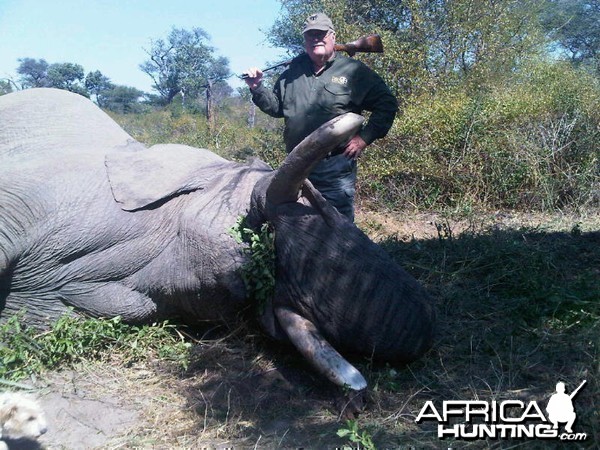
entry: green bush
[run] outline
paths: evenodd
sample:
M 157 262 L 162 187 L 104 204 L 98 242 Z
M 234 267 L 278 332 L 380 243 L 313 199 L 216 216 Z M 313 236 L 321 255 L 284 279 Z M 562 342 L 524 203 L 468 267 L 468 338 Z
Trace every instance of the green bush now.
M 160 143 L 174 143 L 187 145 L 199 148 L 206 148 L 230 160 L 243 161 L 250 157 L 259 157 L 268 163 L 278 165 L 285 156 L 281 130 L 270 131 L 277 122 L 262 119 L 260 126 L 248 127 L 246 123 L 234 117 L 217 117 L 213 127 L 209 127 L 206 118 L 201 114 L 183 111 L 179 108 L 171 109 L 167 108 L 142 114 L 128 114 L 120 115 L 111 113 L 112 118 L 124 128 L 135 139 L 149 146 Z
M 583 71 L 577 70 L 565 64 L 537 62 L 529 65 L 501 84 L 474 93 L 461 86 L 410 98 L 387 138 L 367 152 L 362 169 L 361 191 L 363 200 L 401 209 L 409 205 L 420 208 L 473 205 L 488 207 L 513 207 L 547 209 L 559 207 L 597 204 L 599 166 L 598 154 L 600 89 L 599 81 Z

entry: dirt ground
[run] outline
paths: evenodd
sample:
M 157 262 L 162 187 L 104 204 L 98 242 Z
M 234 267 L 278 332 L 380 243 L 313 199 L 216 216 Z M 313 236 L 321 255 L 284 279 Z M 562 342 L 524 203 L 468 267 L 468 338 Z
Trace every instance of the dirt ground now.
M 164 366 L 158 361 L 132 367 L 124 367 L 117 361 L 114 365 L 97 363 L 82 365 L 75 370 L 53 373 L 38 382 L 35 394 L 48 418 L 48 432 L 39 439 L 40 448 L 50 449 L 185 448 L 223 449 L 230 448 L 298 448 L 299 442 L 314 443 L 313 431 L 323 425 L 331 430 L 322 437 L 327 441 L 335 437 L 337 426 L 335 389 L 327 385 L 308 369 L 300 358 L 282 353 L 278 355 L 261 352 L 246 340 L 242 343 L 239 336 L 230 338 L 230 342 L 199 344 L 193 355 L 196 365 L 183 372 Z
M 249 327 L 233 330 L 220 330 L 213 335 L 218 338 L 194 344 L 193 364 L 185 370 L 178 370 L 156 361 L 126 367 L 119 361 L 86 364 L 71 370 L 53 373 L 32 382 L 33 390 L 48 418 L 49 431 L 39 439 L 39 445 L 29 442 L 16 442 L 11 448 L 74 449 L 108 449 L 131 448 L 149 449 L 196 448 L 216 449 L 235 448 L 341 448 L 346 441 L 335 434 L 344 424 L 339 414 L 344 395 L 312 372 L 291 348 L 272 349 L 266 340 Z M 597 217 L 489 213 L 476 219 L 452 220 L 433 214 L 390 216 L 379 214 L 358 214 L 357 224 L 375 240 L 392 235 L 402 240 L 431 239 L 450 233 L 457 235 L 469 229 L 484 227 L 542 226 L 547 229 L 565 228 L 565 223 L 578 224 L 600 223 Z M 365 412 L 367 418 L 387 410 L 386 415 L 376 418 L 385 425 L 398 420 L 403 414 L 402 404 L 409 401 L 411 397 L 378 395 L 376 382 Z M 377 368 L 376 379 L 393 378 L 397 369 Z M 410 429 L 396 427 L 394 432 L 410 434 Z
M 39 391 L 38 400 L 48 417 L 49 431 L 39 441 L 47 448 L 84 449 L 97 448 L 109 445 L 114 438 L 135 427 L 142 419 L 140 405 L 132 402 L 122 390 L 123 380 L 109 375 L 104 369 L 92 372 L 86 371 L 79 373 L 72 371 L 52 374 L 46 381 L 47 385 Z

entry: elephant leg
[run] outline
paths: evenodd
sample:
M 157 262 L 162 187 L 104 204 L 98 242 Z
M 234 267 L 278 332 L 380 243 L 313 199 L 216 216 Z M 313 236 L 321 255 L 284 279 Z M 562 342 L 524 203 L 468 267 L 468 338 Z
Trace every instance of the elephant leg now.
M 157 310 L 157 306 L 148 296 L 129 287 L 119 282 L 71 282 L 61 288 L 59 292 L 65 303 L 76 308 L 89 315 L 96 317 L 112 317 L 121 316 L 125 322 L 143 322 L 155 317 Z

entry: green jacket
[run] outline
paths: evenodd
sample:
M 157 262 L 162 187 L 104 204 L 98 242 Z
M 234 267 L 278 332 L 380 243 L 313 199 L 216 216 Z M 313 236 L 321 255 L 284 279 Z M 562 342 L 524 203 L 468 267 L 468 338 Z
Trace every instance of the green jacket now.
M 373 112 L 368 122 L 359 133 L 363 140 L 368 144 L 386 135 L 392 125 L 398 106 L 397 101 L 381 77 L 360 61 L 336 54 L 319 75 L 314 75 L 312 63 L 307 54 L 302 54 L 294 59 L 290 65 L 278 79 L 272 91 L 261 85 L 252 92 L 253 102 L 264 112 L 274 117 L 283 117 L 285 122 L 284 139 L 288 153 L 304 138 L 328 120 L 347 112 L 360 114 L 365 110 Z

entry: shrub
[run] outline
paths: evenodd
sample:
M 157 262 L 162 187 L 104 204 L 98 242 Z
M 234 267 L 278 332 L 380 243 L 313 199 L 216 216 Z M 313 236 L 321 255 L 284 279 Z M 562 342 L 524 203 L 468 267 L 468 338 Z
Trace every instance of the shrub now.
M 529 65 L 501 84 L 478 92 L 469 92 L 465 87 L 451 88 L 432 94 L 425 94 L 408 99 L 404 109 L 387 138 L 367 152 L 361 182 L 362 198 L 368 202 L 382 203 L 390 208 L 401 208 L 410 205 L 421 208 L 467 205 L 478 205 L 488 207 L 532 207 L 540 209 L 594 204 L 597 200 L 594 195 L 598 178 L 598 154 L 600 87 L 598 80 L 580 70 L 558 63 L 537 62 Z
M 112 118 L 124 128 L 135 139 L 149 146 L 160 143 L 174 143 L 188 145 L 199 148 L 206 148 L 228 159 L 239 161 L 243 161 L 250 157 L 258 157 L 270 164 L 278 165 L 285 155 L 282 134 L 279 129 L 272 131 L 273 126 L 270 120 L 263 120 L 261 126 L 250 128 L 244 123 L 225 117 L 217 118 L 214 128 L 210 129 L 204 115 L 178 110 L 163 109 L 141 114 L 133 114 L 121 115 L 111 113 Z

